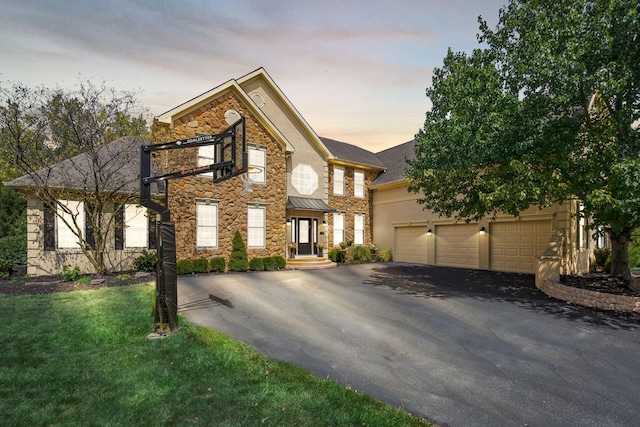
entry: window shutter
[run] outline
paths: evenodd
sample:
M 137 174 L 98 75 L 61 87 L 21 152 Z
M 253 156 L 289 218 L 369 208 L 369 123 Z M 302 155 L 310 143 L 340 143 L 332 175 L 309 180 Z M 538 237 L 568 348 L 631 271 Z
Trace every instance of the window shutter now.
M 92 222 L 92 218 L 91 214 L 94 210 L 94 205 L 86 204 L 85 215 L 85 242 L 91 249 L 95 249 L 95 243 L 94 226 Z
M 114 232 L 115 236 L 115 250 L 123 250 L 124 244 L 124 209 L 123 211 L 124 206 L 121 206 L 115 214 L 115 228 Z
M 54 251 L 56 248 L 55 217 L 55 213 L 49 206 L 45 205 L 44 208 L 44 251 Z
M 156 224 L 157 222 L 156 213 L 148 209 L 148 217 L 149 221 L 148 224 L 148 249 L 157 249 L 157 243 Z

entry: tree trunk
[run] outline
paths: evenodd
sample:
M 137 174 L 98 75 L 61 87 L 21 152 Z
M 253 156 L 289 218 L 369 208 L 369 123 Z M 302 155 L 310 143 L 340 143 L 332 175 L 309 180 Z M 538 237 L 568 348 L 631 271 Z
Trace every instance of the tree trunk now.
M 609 232 L 609 236 L 612 244 L 611 263 L 611 276 L 621 278 L 629 282 L 631 278 L 629 264 L 628 247 L 631 237 L 631 230 L 626 230 L 626 229 L 618 233 Z

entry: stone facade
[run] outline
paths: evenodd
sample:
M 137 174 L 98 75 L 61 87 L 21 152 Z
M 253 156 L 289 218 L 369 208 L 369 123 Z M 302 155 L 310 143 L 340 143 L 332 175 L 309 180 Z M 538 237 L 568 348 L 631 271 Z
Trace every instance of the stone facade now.
M 333 186 L 334 178 L 334 169 L 337 165 L 329 164 L 329 191 L 328 204 L 341 213 L 345 213 L 344 224 L 344 241 L 354 240 L 354 214 L 360 213 L 365 215 L 365 245 L 372 245 L 372 214 L 370 201 L 371 197 L 370 185 L 379 173 L 356 168 L 344 166 L 337 166 L 344 169 L 344 195 L 335 195 Z M 359 171 L 364 172 L 365 179 L 364 186 L 364 197 L 354 197 L 354 171 Z M 329 247 L 333 247 L 333 215 L 328 215 L 329 232 L 328 241 Z
M 254 184 L 252 193 L 243 192 L 243 182 L 239 176 L 214 184 L 211 177 L 193 176 L 171 181 L 169 185 L 169 206 L 172 218 L 176 225 L 177 259 L 190 259 L 220 257 L 228 258 L 232 249 L 231 241 L 236 231 L 240 231 L 246 246 L 247 238 L 247 211 L 249 206 L 260 206 L 266 208 L 265 247 L 257 249 L 248 249 L 249 257 L 286 256 L 286 204 L 287 200 L 286 179 L 286 164 L 284 148 L 260 124 L 238 98 L 233 93 L 228 92 L 205 104 L 185 113 L 182 117 L 176 119 L 170 133 L 170 140 L 189 138 L 202 134 L 217 134 L 229 127 L 223 115 L 232 108 L 246 118 L 246 143 L 266 148 L 266 184 Z M 218 204 L 218 249 L 197 249 L 196 244 L 196 200 L 207 200 Z M 197 163 L 197 148 L 163 151 L 164 172 L 173 172 L 195 167 Z M 163 131 L 161 126 L 158 133 Z

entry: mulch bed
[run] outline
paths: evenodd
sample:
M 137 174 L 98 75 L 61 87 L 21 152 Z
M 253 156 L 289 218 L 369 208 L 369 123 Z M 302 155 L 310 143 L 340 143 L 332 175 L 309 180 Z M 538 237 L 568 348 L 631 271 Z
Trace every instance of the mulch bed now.
M 56 276 L 44 276 L 29 278 L 4 279 L 0 280 L 0 293 L 11 295 L 28 295 L 47 294 L 59 292 L 68 292 L 82 290 L 94 290 L 106 287 L 116 287 L 144 283 L 155 280 L 154 276 L 149 274 L 141 275 L 134 272 L 126 272 L 130 277 L 123 280 L 116 275 L 94 276 L 81 276 L 94 278 L 94 283 L 79 283 L 72 281 L 65 281 Z
M 627 282 L 621 279 L 613 277 L 607 274 L 599 273 L 588 273 L 590 274 L 578 275 L 566 275 L 560 277 L 560 283 L 567 286 L 599 292 L 617 295 L 632 296 L 640 296 L 639 294 L 630 289 Z

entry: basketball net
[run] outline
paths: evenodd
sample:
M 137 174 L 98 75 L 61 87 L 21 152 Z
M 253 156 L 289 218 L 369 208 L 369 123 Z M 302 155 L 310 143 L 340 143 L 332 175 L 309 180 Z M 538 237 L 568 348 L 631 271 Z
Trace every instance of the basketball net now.
M 243 183 L 243 191 L 247 193 L 251 193 L 253 190 L 252 186 L 253 186 L 254 181 L 251 179 L 251 175 L 253 175 L 257 174 L 261 172 L 261 168 L 252 166 L 251 166 L 247 168 L 247 173 L 241 175 L 241 179 Z

